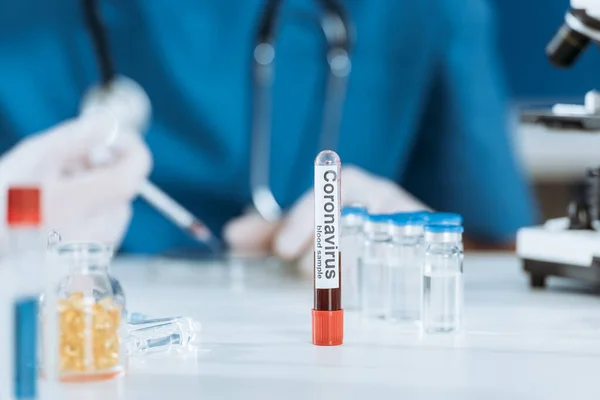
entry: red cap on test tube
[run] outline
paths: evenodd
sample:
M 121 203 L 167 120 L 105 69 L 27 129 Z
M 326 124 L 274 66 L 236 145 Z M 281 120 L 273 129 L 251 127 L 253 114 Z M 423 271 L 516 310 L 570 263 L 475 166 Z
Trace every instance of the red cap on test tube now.
M 312 311 L 312 341 L 314 345 L 325 346 L 342 345 L 344 328 L 343 311 L 341 304 L 341 253 L 339 244 L 340 236 L 339 228 L 341 199 L 341 162 L 338 155 L 332 151 L 327 150 L 322 152 L 316 157 L 314 165 L 315 173 L 314 191 L 315 213 L 314 264 L 314 307 Z
M 7 200 L 7 212 L 6 221 L 9 226 L 38 226 L 41 222 L 42 218 L 41 205 L 41 195 L 39 187 L 29 186 L 13 186 L 8 189 Z

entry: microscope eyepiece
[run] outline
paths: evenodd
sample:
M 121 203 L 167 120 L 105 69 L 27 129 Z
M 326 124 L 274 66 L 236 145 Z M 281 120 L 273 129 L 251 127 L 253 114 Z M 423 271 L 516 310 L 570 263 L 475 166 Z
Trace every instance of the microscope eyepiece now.
M 564 23 L 546 47 L 546 54 L 551 63 L 556 66 L 562 68 L 571 66 L 588 45 L 590 41 L 588 37 L 574 30 L 565 23 Z

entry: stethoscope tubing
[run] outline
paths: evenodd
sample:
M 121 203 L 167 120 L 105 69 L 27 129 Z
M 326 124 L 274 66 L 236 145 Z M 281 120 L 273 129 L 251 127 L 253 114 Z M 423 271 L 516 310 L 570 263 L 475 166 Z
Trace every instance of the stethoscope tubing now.
M 270 178 L 270 151 L 272 136 L 271 122 L 272 112 L 272 91 L 274 84 L 274 75 L 276 54 L 275 45 L 277 26 L 277 17 L 284 0 L 267 0 L 262 16 L 259 22 L 252 57 L 252 68 L 253 98 L 252 105 L 250 171 L 250 183 L 253 207 L 266 221 L 276 221 L 280 219 L 283 212 L 271 189 Z M 337 148 L 349 74 L 351 70 L 350 53 L 354 35 L 349 21 L 341 4 L 336 0 L 317 0 L 321 9 L 320 26 L 327 43 L 326 55 L 329 71 L 325 91 L 324 106 L 321 125 L 320 140 L 318 151 Z

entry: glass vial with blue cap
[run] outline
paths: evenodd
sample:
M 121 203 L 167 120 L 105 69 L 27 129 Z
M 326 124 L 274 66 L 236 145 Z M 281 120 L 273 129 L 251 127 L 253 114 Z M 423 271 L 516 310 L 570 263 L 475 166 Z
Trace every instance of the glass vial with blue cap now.
M 364 317 L 371 318 L 384 318 L 386 313 L 386 306 L 388 303 L 389 290 L 388 279 L 388 265 L 390 254 L 391 244 L 391 235 L 390 233 L 391 215 L 369 215 L 364 227 L 364 242 L 361 263 L 361 310 Z
M 388 273 L 389 295 L 386 310 L 386 319 L 397 321 L 415 322 L 420 320 L 420 311 L 421 283 L 422 277 L 421 268 L 423 261 L 423 255 L 421 247 L 421 238 L 423 234 L 424 223 L 420 213 L 399 213 L 393 215 L 390 227 L 391 239 L 390 256 L 388 264 Z
M 364 240 L 363 237 L 363 228 L 367 214 L 366 208 L 358 205 L 344 207 L 342 210 L 342 221 L 341 244 L 342 253 L 344 256 L 344 271 L 342 275 L 343 286 L 344 290 L 343 295 L 344 308 L 347 310 L 356 310 L 360 308 L 360 266 L 359 264 Z
M 440 225 L 459 226 L 463 226 L 463 219 L 461 215 L 456 213 L 446 212 L 432 212 L 428 213 L 420 213 L 426 225 Z M 460 246 L 461 251 L 463 251 L 463 245 L 461 239 Z
M 444 225 L 425 225 L 424 230 L 424 241 L 426 248 L 424 256 L 423 273 L 422 314 L 422 326 L 424 331 L 428 333 L 445 332 L 457 332 L 461 327 L 463 308 L 463 281 L 462 226 Z

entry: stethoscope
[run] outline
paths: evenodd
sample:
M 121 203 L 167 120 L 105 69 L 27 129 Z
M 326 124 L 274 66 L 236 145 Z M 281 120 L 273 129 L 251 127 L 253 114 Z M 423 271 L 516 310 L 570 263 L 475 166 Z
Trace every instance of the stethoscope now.
M 272 93 L 276 54 L 274 45 L 276 33 L 278 12 L 284 0 L 267 0 L 262 17 L 259 22 L 252 54 L 253 109 L 251 127 L 250 182 L 253 206 L 266 221 L 277 221 L 281 216 L 283 211 L 270 188 L 270 160 Z M 321 9 L 320 26 L 327 42 L 326 57 L 329 69 L 319 144 L 321 149 L 336 149 L 338 141 L 340 125 L 346 92 L 347 83 L 351 67 L 350 53 L 352 31 L 344 10 L 338 0 L 316 0 Z M 86 21 L 94 46 L 97 64 L 100 74 L 100 87 L 109 91 L 117 78 L 116 70 L 110 52 L 105 28 L 101 20 L 98 4 L 99 0 L 82 0 Z M 214 241 L 214 237 L 202 222 L 157 188 L 151 185 L 141 195 L 177 225 L 203 242 Z M 194 226 L 201 228 L 202 235 L 194 235 Z
M 253 54 L 252 76 L 253 80 L 253 108 L 250 177 L 250 185 L 254 208 L 266 221 L 276 221 L 282 216 L 282 209 L 275 198 L 270 186 L 270 159 L 272 94 L 275 58 L 275 40 L 278 12 L 284 0 L 268 0 L 262 18 L 259 23 Z M 320 136 L 320 149 L 333 149 L 337 147 L 348 78 L 351 68 L 350 52 L 351 46 L 351 33 L 350 25 L 343 8 L 337 0 L 316 0 L 322 10 L 319 23 L 327 43 L 326 56 L 329 70 Z

